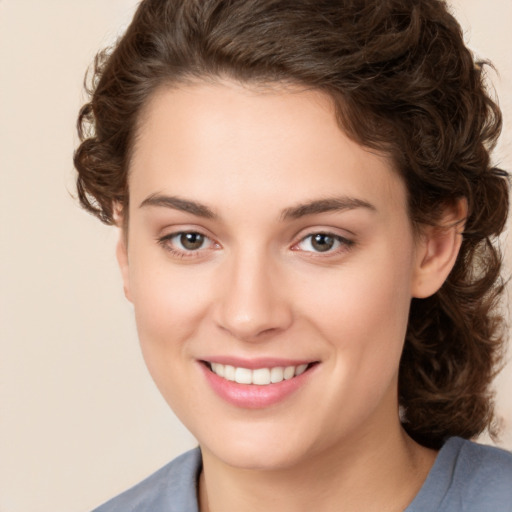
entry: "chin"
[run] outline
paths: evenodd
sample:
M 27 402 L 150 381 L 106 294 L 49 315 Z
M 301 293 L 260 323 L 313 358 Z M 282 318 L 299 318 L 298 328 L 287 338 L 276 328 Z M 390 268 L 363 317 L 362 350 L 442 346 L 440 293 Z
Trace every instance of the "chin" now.
M 311 455 L 314 450 L 314 442 L 308 442 L 307 435 L 297 430 L 293 432 L 288 429 L 276 431 L 275 427 L 270 429 L 261 425 L 239 426 L 233 430 L 225 429 L 213 438 L 209 435 L 198 439 L 202 450 L 223 463 L 238 469 L 266 471 L 273 471 L 289 469 L 299 464 L 301 460 Z
M 275 471 L 289 469 L 299 463 L 300 456 L 297 450 L 283 449 L 279 450 L 263 447 L 259 444 L 254 444 L 251 446 L 244 445 L 237 443 L 230 443 L 230 447 L 220 447 L 213 455 L 224 463 L 235 468 L 256 471 Z

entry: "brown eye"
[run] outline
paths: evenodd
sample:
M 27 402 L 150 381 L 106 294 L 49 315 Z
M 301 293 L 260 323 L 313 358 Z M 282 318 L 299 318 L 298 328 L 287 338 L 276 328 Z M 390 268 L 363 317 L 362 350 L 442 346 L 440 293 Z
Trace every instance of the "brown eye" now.
M 316 251 L 321 252 L 325 252 L 330 250 L 334 245 L 336 241 L 335 238 L 329 235 L 325 234 L 318 233 L 311 237 L 311 245 Z
M 192 251 L 200 249 L 204 244 L 205 240 L 205 236 L 199 233 L 190 232 L 188 233 L 181 233 L 179 236 L 179 242 L 182 247 L 186 250 Z
M 200 258 L 210 254 L 211 250 L 219 249 L 220 245 L 206 235 L 195 231 L 181 231 L 169 234 L 157 239 L 158 244 L 175 258 Z
M 308 253 L 316 254 L 323 253 L 335 254 L 350 249 L 355 243 L 351 240 L 336 234 L 323 232 L 317 232 L 304 237 L 295 247 L 294 250 L 299 250 Z

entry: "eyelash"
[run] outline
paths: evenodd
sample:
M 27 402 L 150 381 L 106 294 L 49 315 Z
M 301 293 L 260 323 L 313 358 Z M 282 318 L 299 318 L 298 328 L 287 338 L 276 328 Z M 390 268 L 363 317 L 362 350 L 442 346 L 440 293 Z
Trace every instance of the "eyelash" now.
M 310 245 L 312 246 L 314 237 L 324 237 L 331 238 L 337 246 L 335 249 L 330 248 L 325 251 L 319 251 L 311 250 L 302 252 L 308 253 L 317 257 L 327 257 L 337 255 L 350 249 L 354 246 L 355 242 L 340 235 L 325 231 L 317 231 L 309 234 L 305 236 L 298 242 L 292 246 L 292 250 L 301 250 L 296 248 L 301 244 L 308 240 Z
M 331 247 L 327 251 L 302 250 L 310 257 L 327 257 L 337 255 L 342 252 L 346 252 L 354 246 L 355 242 L 337 234 L 325 231 L 319 231 L 310 233 L 302 238 L 296 243 L 291 246 L 291 251 L 300 251 L 299 246 L 309 239 L 311 245 L 313 237 L 321 236 L 331 238 L 337 246 L 333 251 Z M 192 231 L 182 231 L 171 233 L 157 239 L 157 242 L 174 257 L 182 259 L 200 257 L 204 248 L 200 247 L 195 250 L 177 249 L 173 246 L 172 240 L 185 235 L 197 235 L 203 238 L 203 243 L 208 241 L 211 246 L 221 247 L 209 237 L 200 232 L 191 230 Z
M 195 250 L 179 249 L 174 248 L 172 242 L 173 239 L 180 237 L 184 235 L 197 235 L 204 238 L 204 242 L 210 241 L 208 242 L 212 245 L 218 245 L 209 237 L 200 232 L 191 230 L 192 231 L 182 231 L 171 233 L 162 237 L 158 238 L 157 241 L 164 249 L 170 253 L 175 257 L 182 259 L 187 258 L 192 258 L 200 256 L 202 251 L 203 247 L 199 247 L 199 248 Z

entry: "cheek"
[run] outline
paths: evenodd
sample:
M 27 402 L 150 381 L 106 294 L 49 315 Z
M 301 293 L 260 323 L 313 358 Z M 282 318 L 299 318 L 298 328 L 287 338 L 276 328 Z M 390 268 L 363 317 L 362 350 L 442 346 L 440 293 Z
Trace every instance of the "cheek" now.
M 378 264 L 362 266 L 361 271 L 355 267 L 339 274 L 329 294 L 315 294 L 309 297 L 308 310 L 319 312 L 311 320 L 329 343 L 334 357 L 328 362 L 332 375 L 336 376 L 334 385 L 324 391 L 326 402 L 345 404 L 348 418 L 360 418 L 355 423 L 359 424 L 382 404 L 386 404 L 393 415 L 395 410 L 398 371 L 407 325 L 410 300 L 408 274 L 404 272 L 406 260 L 396 266 L 392 258 L 387 259 L 383 257 Z
M 148 370 L 160 392 L 173 410 L 182 418 L 186 418 L 190 404 L 194 399 L 197 384 L 188 374 L 189 367 L 188 363 L 193 362 L 193 345 L 190 341 L 198 338 L 202 319 L 207 309 L 205 302 L 207 294 L 201 292 L 201 288 L 180 272 L 171 271 L 169 267 L 159 271 L 152 271 L 150 265 L 133 265 L 133 301 L 137 328 L 142 354 Z
M 352 368 L 345 369 L 351 372 L 356 368 L 363 372 L 365 368 L 382 369 L 391 365 L 394 372 L 397 368 L 407 327 L 410 299 L 411 253 L 407 251 L 402 254 L 394 254 L 391 249 L 378 251 L 376 257 L 355 259 L 324 279 L 317 278 L 316 282 L 307 287 L 310 293 L 302 294 L 302 313 L 343 356 L 338 364 L 353 364 Z
M 348 325 L 361 327 L 370 326 L 380 318 L 388 323 L 397 317 L 402 317 L 410 301 L 410 276 L 407 270 L 409 262 L 394 263 L 391 258 L 384 258 L 367 263 L 363 261 L 351 265 L 341 266 L 339 270 L 317 279 L 312 274 L 310 286 L 306 286 L 307 294 L 302 293 L 307 305 L 305 309 L 318 312 L 339 326 Z
M 177 267 L 162 261 L 155 262 L 150 258 L 143 255 L 133 258 L 130 277 L 132 297 L 134 306 L 137 327 L 142 348 L 145 355 L 154 354 L 158 357 L 166 357 L 167 352 L 171 354 L 180 348 L 184 341 L 193 337 L 207 309 L 208 295 L 207 280 L 195 270 L 194 276 L 191 275 L 192 267 Z

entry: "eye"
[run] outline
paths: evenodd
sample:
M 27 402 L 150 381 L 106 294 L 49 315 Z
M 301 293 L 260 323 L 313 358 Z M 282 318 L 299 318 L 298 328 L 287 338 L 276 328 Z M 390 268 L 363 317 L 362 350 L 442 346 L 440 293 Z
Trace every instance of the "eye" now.
M 192 256 L 204 249 L 216 248 L 215 242 L 205 235 L 201 233 L 193 231 L 172 233 L 157 240 L 163 247 L 174 255 L 181 257 L 187 257 Z
M 200 233 L 192 232 L 187 233 L 180 233 L 173 236 L 170 240 L 174 243 L 181 246 L 180 248 L 184 249 L 188 251 L 194 251 L 202 248 L 205 243 L 206 237 Z
M 307 252 L 325 253 L 332 252 L 337 252 L 344 248 L 349 248 L 353 243 L 353 242 L 339 235 L 328 233 L 320 233 L 311 234 L 303 238 L 295 247 L 299 250 Z

